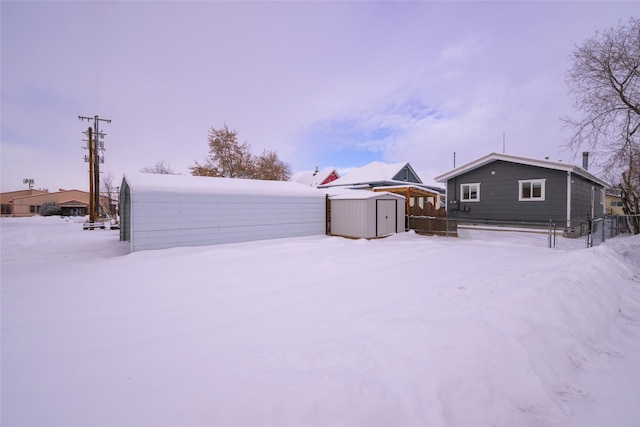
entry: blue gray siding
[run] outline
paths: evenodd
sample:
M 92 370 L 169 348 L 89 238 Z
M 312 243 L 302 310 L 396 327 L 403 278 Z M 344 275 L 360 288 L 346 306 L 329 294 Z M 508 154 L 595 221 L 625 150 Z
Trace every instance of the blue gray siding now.
M 524 221 L 547 221 L 551 219 L 558 221 L 566 220 L 567 172 L 554 170 L 502 161 L 496 161 L 473 170 L 447 181 L 448 216 L 454 218 L 480 220 Z M 545 201 L 519 201 L 519 180 L 546 179 L 545 186 Z M 480 202 L 461 202 L 460 184 L 480 183 Z M 452 209 L 452 203 L 455 199 L 459 201 L 459 210 Z
M 593 218 L 599 218 L 604 216 L 605 205 L 602 203 L 602 193 L 603 187 L 588 180 L 576 174 L 572 174 L 571 178 L 572 182 L 571 205 L 572 210 L 571 215 L 571 220 L 586 220 L 591 218 L 591 205 L 593 196 L 594 212 Z
M 412 171 L 408 166 L 404 166 L 392 179 L 392 180 L 397 181 L 404 181 L 414 183 L 418 183 L 422 182 L 419 179 Z
M 569 172 L 502 161 L 495 161 L 453 178 L 447 180 L 448 217 L 453 218 L 477 220 L 516 221 L 545 221 L 552 220 L 559 222 L 567 220 L 567 178 Z M 572 172 L 571 177 L 571 220 L 585 220 L 591 217 L 591 208 L 593 196 L 594 218 L 604 217 L 605 207 L 601 200 L 604 187 Z M 519 180 L 545 179 L 545 201 L 519 201 Z M 480 202 L 462 202 L 460 190 L 461 184 L 473 184 L 480 183 Z M 459 201 L 457 210 L 454 201 Z

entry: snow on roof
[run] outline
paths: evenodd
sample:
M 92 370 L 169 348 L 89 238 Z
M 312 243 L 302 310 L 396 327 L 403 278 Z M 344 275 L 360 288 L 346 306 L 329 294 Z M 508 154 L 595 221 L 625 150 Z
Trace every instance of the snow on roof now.
M 324 182 L 336 169 L 330 168 L 326 168 L 321 171 L 317 172 L 310 172 L 302 175 L 295 181 L 298 183 L 303 184 L 308 186 L 312 186 L 316 187 Z
M 295 182 L 285 181 L 252 180 L 246 179 L 198 176 L 137 173 L 125 174 L 124 180 L 130 188 L 133 193 L 150 192 L 195 193 L 218 194 L 283 196 L 296 197 L 325 197 L 324 193 L 314 188 L 303 186 Z
M 345 176 L 341 177 L 327 185 L 335 186 L 377 182 L 386 181 L 393 181 L 393 178 L 402 168 L 408 164 L 407 162 L 390 164 L 375 161 L 355 170 Z
M 409 184 L 405 185 L 384 186 L 376 187 L 371 188 L 373 191 L 396 190 L 412 190 L 416 192 L 424 193 L 428 193 L 434 195 L 434 196 L 440 194 L 439 192 L 428 188 L 425 186 L 413 184 Z
M 379 197 L 382 195 L 390 195 L 396 198 L 403 199 L 404 201 L 405 197 L 404 196 L 388 192 L 374 192 L 370 190 L 358 189 L 336 188 L 326 188 L 324 190 L 331 200 L 352 200 L 367 199 Z

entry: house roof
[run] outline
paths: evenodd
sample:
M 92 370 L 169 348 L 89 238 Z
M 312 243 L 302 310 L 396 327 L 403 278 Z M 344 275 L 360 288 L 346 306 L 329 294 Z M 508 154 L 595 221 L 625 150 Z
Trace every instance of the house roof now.
M 123 180 L 129 187 L 133 193 L 153 192 L 214 194 L 241 195 L 258 195 L 312 197 L 325 197 L 324 193 L 316 189 L 301 185 L 297 182 L 287 181 L 252 180 L 246 179 L 197 176 L 139 173 L 135 172 L 124 176 Z
M 338 173 L 332 168 L 326 168 L 321 171 L 315 172 L 311 172 L 301 175 L 295 182 L 309 186 L 316 187 L 324 183 L 325 180 L 333 173 Z
M 450 179 L 461 175 L 465 173 L 495 161 L 502 161 L 544 168 L 569 172 L 574 173 L 605 187 L 609 187 L 609 184 L 593 175 L 584 169 L 568 163 L 530 158 L 498 153 L 491 153 L 487 155 L 445 173 L 436 177 L 435 180 L 439 182 L 445 182 Z
M 422 182 L 409 163 L 400 163 L 388 164 L 376 161 L 353 171 L 323 186 L 357 186 L 367 184 L 384 182 L 402 184 L 406 182 L 398 181 L 392 179 L 406 166 L 420 182 Z
M 79 195 L 83 196 L 85 195 L 88 197 L 91 193 L 80 190 L 73 189 L 71 190 L 61 190 L 57 192 L 41 192 L 37 194 L 26 195 L 24 196 L 14 197 L 13 200 L 18 201 L 29 199 L 35 199 L 33 200 L 42 199 L 59 198 L 65 196 L 72 197 L 76 197 Z

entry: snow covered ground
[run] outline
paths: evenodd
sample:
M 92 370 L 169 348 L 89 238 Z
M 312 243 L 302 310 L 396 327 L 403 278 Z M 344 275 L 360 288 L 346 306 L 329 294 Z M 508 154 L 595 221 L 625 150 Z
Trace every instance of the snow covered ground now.
M 1 426 L 638 426 L 640 419 L 640 237 L 619 237 L 589 250 L 563 251 L 501 239 L 427 237 L 406 233 L 371 242 L 321 236 L 193 248 L 178 248 L 127 254 L 127 244 L 118 241 L 118 231 L 83 231 L 81 224 L 66 218 L 1 218 Z

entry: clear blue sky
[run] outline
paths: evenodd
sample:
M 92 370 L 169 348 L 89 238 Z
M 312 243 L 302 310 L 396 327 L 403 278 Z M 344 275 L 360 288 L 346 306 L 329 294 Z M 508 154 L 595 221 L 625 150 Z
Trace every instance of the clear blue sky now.
M 504 133 L 507 154 L 580 162 L 561 148 L 569 135 L 558 118 L 573 113 L 573 99 L 568 95 L 564 77 L 576 44 L 639 13 L 638 2 L 97 2 L 1 2 L 1 191 L 24 189 L 23 178 L 34 178 L 37 188 L 89 190 L 82 131 L 89 125 L 76 117 L 100 115 L 113 121 L 101 127 L 106 133 L 106 160 L 101 169 L 119 181 L 123 175 L 162 160 L 186 175 L 188 166 L 207 155 L 207 130 L 227 124 L 259 154 L 263 149 L 272 149 L 298 173 L 328 166 L 343 170 L 377 160 L 388 162 L 410 161 L 425 182 L 451 168 L 454 150 L 458 165 L 493 151 L 502 152 Z

